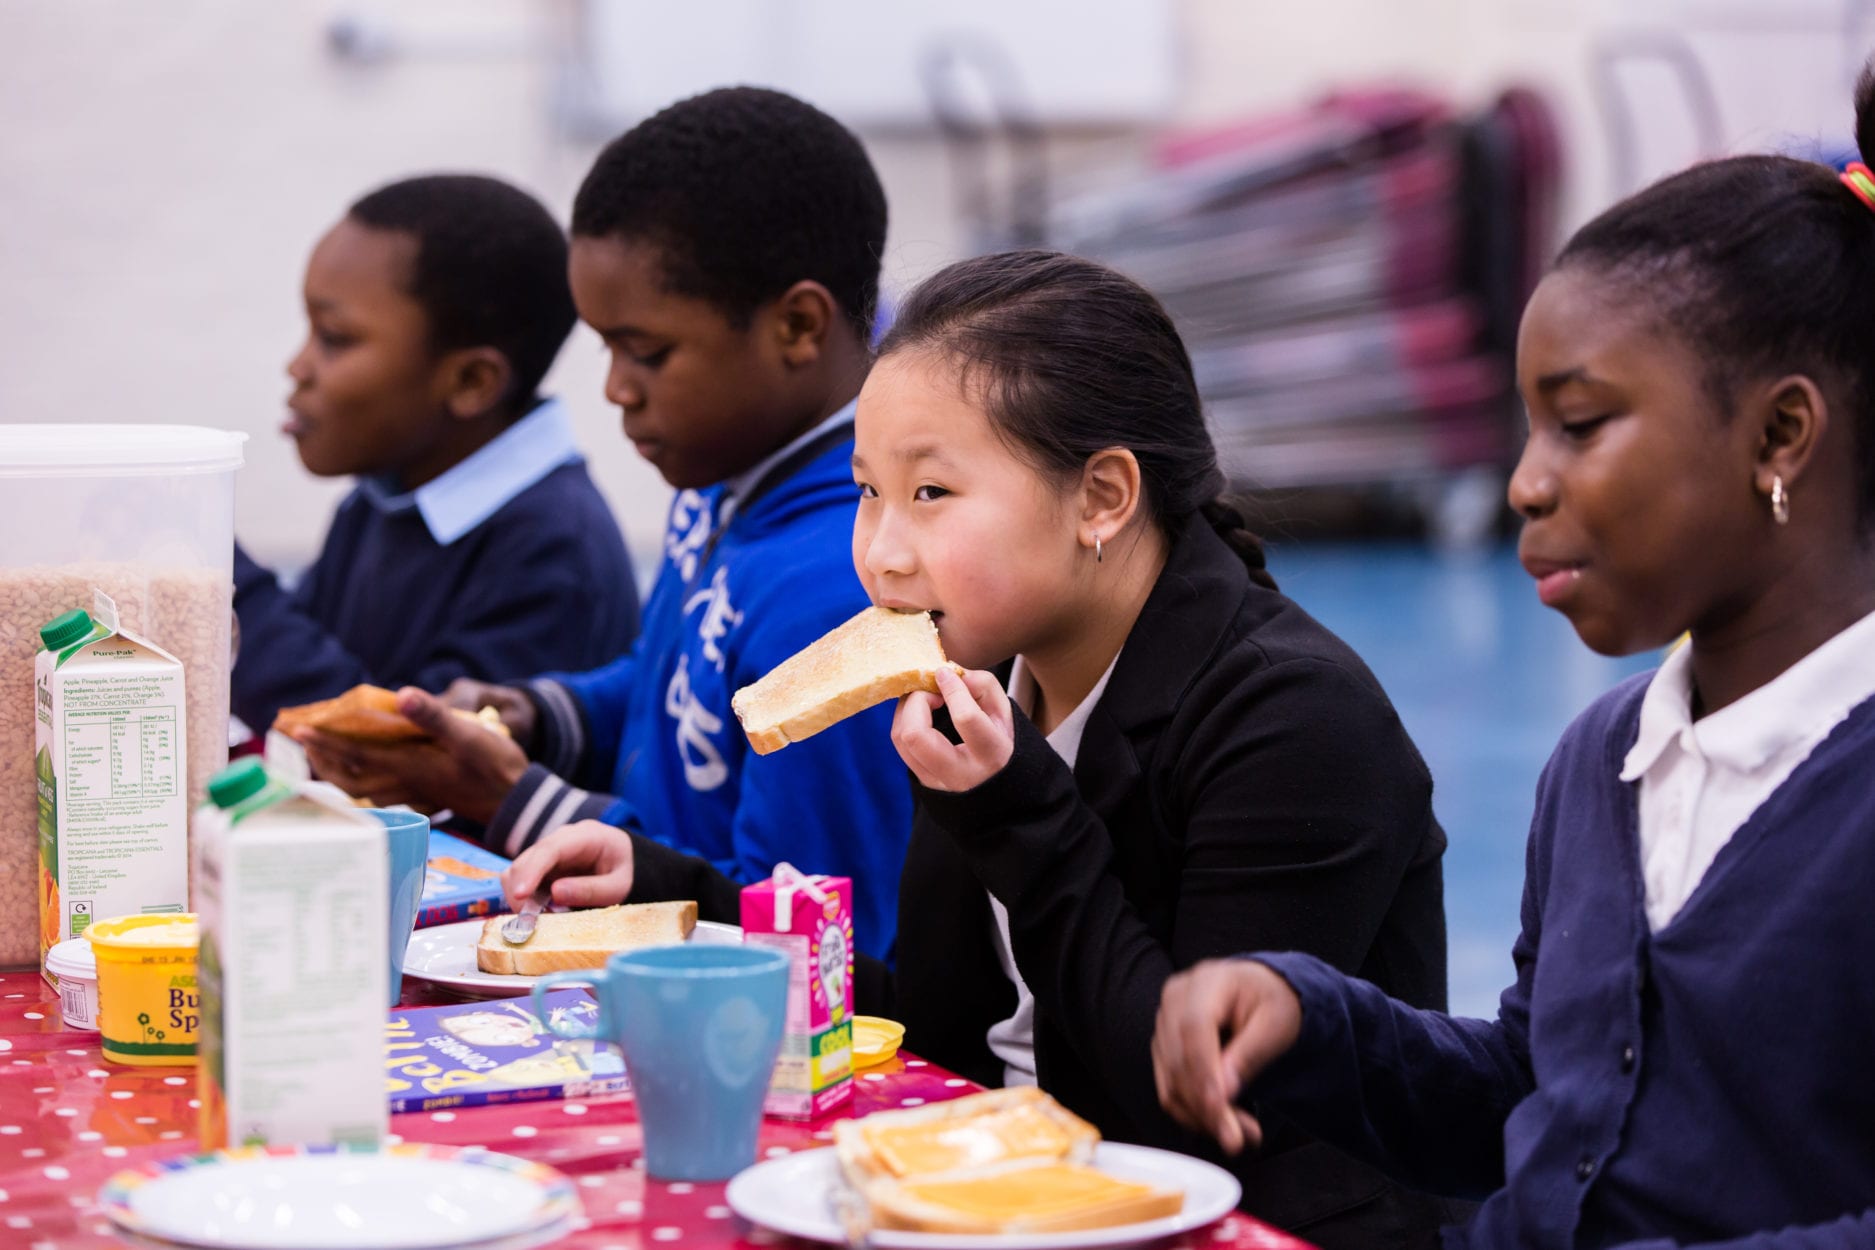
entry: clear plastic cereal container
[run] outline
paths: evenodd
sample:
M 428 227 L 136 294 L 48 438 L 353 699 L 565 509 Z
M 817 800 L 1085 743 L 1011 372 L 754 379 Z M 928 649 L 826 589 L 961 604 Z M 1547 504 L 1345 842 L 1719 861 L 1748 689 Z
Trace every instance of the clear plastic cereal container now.
M 184 666 L 187 713 L 187 772 L 190 806 L 203 800 L 207 779 L 226 762 L 231 631 L 234 482 L 246 434 L 189 425 L 0 424 L 0 968 L 37 965 L 39 909 L 36 893 L 45 888 L 38 865 L 39 812 L 34 753 L 34 662 L 41 627 L 74 608 L 90 608 L 95 588 L 113 596 L 123 625 L 179 658 Z

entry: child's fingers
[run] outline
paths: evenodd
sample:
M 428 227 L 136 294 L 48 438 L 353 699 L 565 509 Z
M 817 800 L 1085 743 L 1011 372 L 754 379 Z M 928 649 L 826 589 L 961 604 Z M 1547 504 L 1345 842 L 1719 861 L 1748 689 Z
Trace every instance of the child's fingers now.
M 979 704 L 972 689 L 966 681 L 948 668 L 939 668 L 936 677 L 938 694 L 949 712 L 954 726 L 967 744 L 973 736 L 981 736 L 983 730 L 992 723 Z
M 963 745 L 964 752 L 974 767 L 966 788 L 988 778 L 1005 765 L 1013 752 L 1012 722 L 1006 697 L 992 675 L 985 673 L 976 675 L 981 679 L 974 684 L 946 669 L 939 669 L 937 680 L 940 693 Z
M 482 728 L 453 713 L 442 700 L 417 687 L 404 687 L 397 692 L 398 710 L 437 742 L 455 754 L 466 730 L 480 734 L 485 732 Z
M 355 744 L 315 730 L 303 730 L 294 736 L 303 749 L 316 776 L 335 785 L 353 797 L 371 796 L 394 789 L 402 792 L 395 775 L 380 766 Z
M 623 901 L 630 895 L 634 880 L 634 859 L 630 835 L 622 829 L 596 821 L 576 822 L 552 836 L 561 843 L 559 862 L 560 870 L 551 884 L 552 898 L 556 904 L 576 908 L 612 905 Z
M 1013 722 L 1008 695 L 1001 683 L 993 673 L 981 670 L 965 670 L 962 679 L 977 706 L 994 722 L 1003 727 L 1007 727 Z
M 1232 979 L 1227 988 L 1232 993 L 1226 1007 L 1235 1024 L 1231 1035 L 1224 1047 L 1221 1062 L 1225 1079 L 1219 1095 L 1233 1099 L 1242 1085 L 1295 1045 L 1301 1027 L 1301 1003 L 1287 981 L 1266 966 L 1252 961 L 1231 961 Z
M 913 691 L 903 697 L 894 715 L 892 735 L 895 744 L 902 749 L 906 740 L 927 733 L 935 733 L 933 714 L 936 701 L 934 696 L 922 691 Z
M 1218 1122 L 1219 1105 L 1217 1076 L 1221 1060 L 1220 1030 L 1224 1023 L 1220 1007 L 1201 974 L 1188 973 L 1170 979 L 1163 992 L 1151 1049 L 1161 1101 L 1170 1115 L 1191 1127 L 1208 1131 Z
M 629 897 L 633 884 L 632 863 L 627 855 L 627 862 L 598 875 L 559 878 L 552 883 L 551 894 L 553 903 L 573 909 L 610 906 L 621 902 Z
M 1263 1137 L 1260 1122 L 1249 1112 L 1233 1105 L 1230 1111 L 1238 1137 L 1239 1149 L 1246 1146 L 1254 1150 L 1262 1145 Z
M 544 841 L 528 848 L 501 874 L 503 893 L 510 907 L 515 908 L 536 895 L 542 882 L 555 863 L 555 854 Z
M 935 728 L 932 717 L 938 698 L 926 692 L 912 692 L 902 703 L 894 722 L 893 741 L 902 759 L 922 784 L 933 789 L 950 790 L 968 789 L 975 783 L 964 778 L 965 749 L 953 744 L 949 738 Z

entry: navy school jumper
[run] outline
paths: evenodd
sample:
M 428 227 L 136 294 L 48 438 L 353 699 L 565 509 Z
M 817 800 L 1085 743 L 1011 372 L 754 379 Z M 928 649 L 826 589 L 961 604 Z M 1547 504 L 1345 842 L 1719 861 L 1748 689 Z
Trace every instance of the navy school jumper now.
M 1635 785 L 1618 780 L 1649 677 L 1641 675 L 1596 701 L 1565 734 L 1538 785 L 1513 983 L 1495 1021 L 1463 1020 L 1409 1008 L 1303 954 L 1258 954 L 1300 993 L 1305 1017 L 1299 1045 L 1255 1082 L 1251 1095 L 1410 1181 L 1441 1192 L 1490 1196 L 1469 1226 L 1445 1232 L 1448 1247 L 1875 1247 L 1875 785 L 1875 699 L 1860 704 L 1733 835 L 1676 918 L 1653 933 L 1644 914 Z

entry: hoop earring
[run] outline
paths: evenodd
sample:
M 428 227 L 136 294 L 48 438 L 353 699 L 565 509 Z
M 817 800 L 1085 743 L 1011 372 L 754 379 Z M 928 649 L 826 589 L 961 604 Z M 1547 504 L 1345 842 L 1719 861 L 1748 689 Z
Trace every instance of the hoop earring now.
M 1101 563 L 1103 555 L 1102 544 L 1102 539 L 1100 535 L 1096 534 L 1095 538 L 1096 556 L 1096 562 Z
M 1779 475 L 1774 475 L 1770 496 L 1771 509 L 1775 523 L 1779 525 L 1787 525 L 1790 519 L 1789 496 Z

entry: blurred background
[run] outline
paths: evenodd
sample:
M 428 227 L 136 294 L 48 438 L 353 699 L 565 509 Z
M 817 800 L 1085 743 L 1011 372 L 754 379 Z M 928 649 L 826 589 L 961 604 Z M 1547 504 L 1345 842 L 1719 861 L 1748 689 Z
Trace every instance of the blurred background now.
M 1188 335 L 1225 462 L 1271 548 L 1283 586 L 1362 651 L 1389 689 L 1432 766 L 1447 829 L 1454 1007 L 1487 1014 L 1509 973 L 1531 787 L 1556 734 L 1591 697 L 1654 657 L 1601 661 L 1540 607 L 1510 552 L 1501 496 L 1523 421 L 1510 389 L 1510 355 L 1521 300 L 1562 236 L 1618 197 L 1699 157 L 1755 149 L 1847 160 L 1852 80 L 1875 39 L 1875 0 L 1310 0 L 693 0 L 678 6 L 630 0 L 171 0 L 0 1 L 0 420 L 193 422 L 252 433 L 238 489 L 238 532 L 257 557 L 289 569 L 310 559 L 346 482 L 312 479 L 281 436 L 286 362 L 304 333 L 298 286 L 310 246 L 364 190 L 412 172 L 492 172 L 532 190 L 562 217 L 597 148 L 634 121 L 680 97 L 730 82 L 778 86 L 823 106 L 862 135 L 891 202 L 884 291 L 888 304 L 940 264 L 983 249 L 1042 242 L 1110 260 L 1160 293 Z M 548 381 L 574 411 L 582 443 L 644 569 L 651 569 L 669 491 L 627 447 L 603 398 L 600 343 L 580 328 Z

